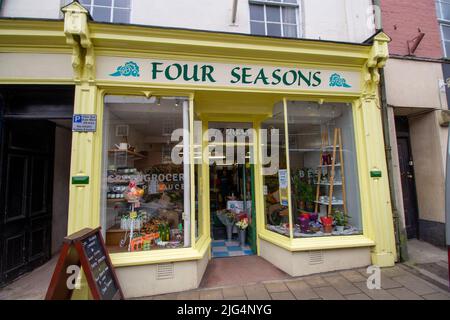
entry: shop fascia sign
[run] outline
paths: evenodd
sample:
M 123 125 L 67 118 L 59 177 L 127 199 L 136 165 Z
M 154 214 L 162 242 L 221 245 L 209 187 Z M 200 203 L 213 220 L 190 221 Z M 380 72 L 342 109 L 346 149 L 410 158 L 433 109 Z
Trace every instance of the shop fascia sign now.
M 115 57 L 97 57 L 97 79 L 103 80 L 127 81 L 153 83 L 197 85 L 202 86 L 257 87 L 255 88 L 306 90 L 314 91 L 321 90 L 353 92 L 358 92 L 360 88 L 360 72 L 296 67 L 287 67 L 216 63 L 201 63 L 189 61 L 178 61 L 158 59 L 127 59 Z

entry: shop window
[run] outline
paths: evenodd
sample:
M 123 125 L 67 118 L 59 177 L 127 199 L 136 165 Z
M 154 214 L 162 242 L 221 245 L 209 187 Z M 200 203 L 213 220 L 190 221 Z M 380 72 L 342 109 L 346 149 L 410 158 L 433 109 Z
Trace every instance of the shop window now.
M 168 97 L 148 99 L 144 97 L 106 96 L 104 111 L 103 169 L 104 173 L 103 188 L 102 226 L 106 233 L 106 242 L 111 252 L 143 251 L 160 249 L 189 247 L 191 238 L 190 219 L 190 163 L 183 159 L 186 151 L 189 160 L 189 148 L 184 149 L 189 143 L 188 128 L 184 128 L 189 122 L 189 104 L 177 98 Z
M 95 21 L 105 22 L 122 23 L 130 23 L 131 0 L 80 0 L 80 4 L 90 11 L 91 15 Z
M 362 233 L 360 202 L 352 112 L 351 106 L 346 104 L 323 104 L 303 102 L 287 102 L 288 153 L 289 165 L 290 193 L 289 201 L 292 217 L 292 237 L 297 238 L 332 236 L 356 235 Z M 283 186 L 287 182 L 282 180 L 285 175 L 283 162 L 284 158 L 284 141 L 280 140 L 280 170 L 273 177 L 272 188 L 269 183 L 271 176 L 264 176 L 266 200 L 266 208 L 268 220 L 267 229 L 285 235 L 289 235 L 289 220 L 286 216 L 287 207 L 283 206 Z M 280 131 L 284 123 L 281 117 L 283 109 L 279 106 L 273 114 L 280 114 L 265 122 L 277 123 Z M 270 209 L 271 204 L 276 210 Z
M 282 104 L 277 104 L 274 108 L 272 117 L 262 122 L 261 127 L 261 140 L 263 173 L 263 186 L 265 217 L 265 223 L 267 229 L 289 237 L 290 235 L 289 227 L 288 186 L 288 176 L 286 160 L 285 121 L 284 109 Z
M 299 20 L 297 0 L 272 0 L 268 1 L 264 0 L 250 0 L 250 20 L 251 34 L 294 38 L 298 37 L 298 32 Z

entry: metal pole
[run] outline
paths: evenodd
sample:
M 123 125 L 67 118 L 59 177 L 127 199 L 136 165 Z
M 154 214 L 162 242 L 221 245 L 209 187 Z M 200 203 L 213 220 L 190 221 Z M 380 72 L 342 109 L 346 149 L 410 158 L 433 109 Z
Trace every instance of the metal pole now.
M 184 194 L 184 247 L 189 247 L 191 244 L 191 214 L 190 207 L 191 203 L 190 192 L 190 150 L 189 146 L 190 142 L 189 137 L 189 102 L 185 99 L 182 104 L 183 110 L 183 162 L 184 172 L 183 176 Z

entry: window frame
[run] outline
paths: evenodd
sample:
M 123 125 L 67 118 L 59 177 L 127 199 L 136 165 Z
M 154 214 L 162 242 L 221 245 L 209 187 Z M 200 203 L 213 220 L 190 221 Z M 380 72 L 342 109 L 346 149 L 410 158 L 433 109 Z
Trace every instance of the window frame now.
M 110 15 L 108 23 L 119 23 L 130 24 L 131 22 L 132 0 L 129 0 L 129 7 L 115 6 L 116 0 L 111 0 L 111 6 L 105 5 L 98 5 L 94 4 L 94 0 L 87 0 L 91 4 L 85 4 L 79 3 L 83 6 L 89 11 L 94 21 L 96 21 L 94 17 L 95 12 L 95 8 L 106 8 L 110 10 Z M 129 22 L 118 22 L 114 21 L 114 10 L 116 9 L 129 10 Z
M 302 36 L 301 20 L 300 16 L 301 8 L 301 1 L 296 0 L 296 3 L 284 2 L 287 0 L 249 0 L 249 15 L 250 33 L 253 35 L 259 35 L 252 32 L 251 27 L 251 22 L 264 23 L 264 36 L 272 36 L 268 34 L 268 23 L 275 24 L 279 24 L 281 28 L 281 35 L 279 37 L 286 38 L 301 38 Z M 251 20 L 250 15 L 251 5 L 259 5 L 263 7 L 264 19 L 263 21 L 259 20 Z M 276 6 L 279 10 L 280 22 L 269 22 L 267 19 L 267 6 Z M 283 16 L 283 8 L 294 8 L 295 12 L 296 24 L 288 23 L 284 23 Z M 295 37 L 288 37 L 284 35 L 284 25 L 295 26 L 296 33 L 297 33 Z
M 443 30 L 445 27 L 450 28 L 450 19 L 447 19 L 449 20 L 443 18 L 443 5 L 448 5 L 450 10 L 450 1 L 448 0 L 436 0 L 436 12 L 437 18 L 439 25 L 441 39 L 441 43 L 443 52 L 445 58 L 449 59 L 450 57 L 450 52 L 447 52 L 446 43 L 450 43 L 450 39 L 446 39 L 444 36 L 444 30 Z

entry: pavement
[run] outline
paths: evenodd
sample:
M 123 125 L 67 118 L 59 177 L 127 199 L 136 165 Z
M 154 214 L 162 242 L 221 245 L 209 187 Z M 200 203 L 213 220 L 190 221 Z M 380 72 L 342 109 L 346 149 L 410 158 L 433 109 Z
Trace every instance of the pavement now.
M 280 270 L 276 271 L 272 270 L 261 262 L 262 258 L 254 256 L 231 258 L 224 258 L 212 260 L 209 267 L 211 274 L 206 273 L 200 289 L 141 298 L 140 300 L 230 300 L 374 300 L 450 300 L 450 294 L 448 290 L 448 284 L 443 277 L 446 270 L 446 251 L 419 241 L 413 241 L 408 245 L 410 258 L 408 262 L 396 264 L 393 268 L 381 268 L 381 289 L 368 289 L 367 284 L 368 275 L 365 268 L 355 269 L 325 273 L 301 277 L 291 277 Z M 0 300 L 9 300 L 28 299 L 39 300 L 44 298 L 58 257 L 55 257 L 46 264 L 23 276 L 4 288 L 0 289 Z M 232 259 L 243 258 L 248 260 L 238 264 L 240 269 L 236 269 L 240 276 L 231 280 L 225 276 L 217 278 L 213 271 L 221 271 Z M 260 266 L 259 270 L 265 270 L 270 273 L 270 277 L 264 276 L 264 272 L 253 272 L 249 269 L 252 262 Z M 430 265 L 441 267 L 433 269 Z
M 227 286 L 214 288 L 203 288 L 194 290 L 142 298 L 139 300 L 450 300 L 449 292 L 423 279 L 417 271 L 404 264 L 398 264 L 394 267 L 381 269 L 381 289 L 368 289 L 367 282 L 368 275 L 365 268 L 333 272 L 281 280 L 269 281 L 264 281 L 242 285 Z

